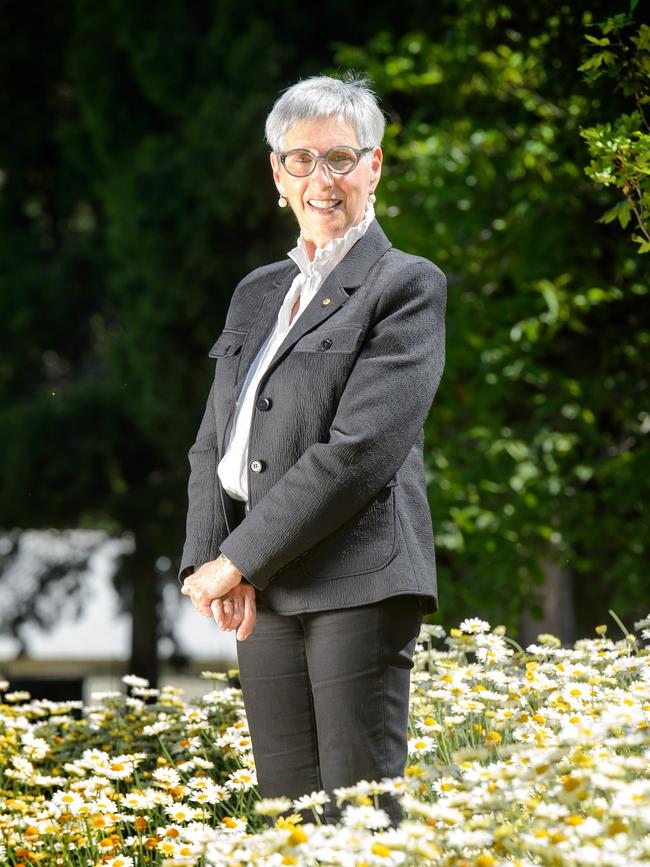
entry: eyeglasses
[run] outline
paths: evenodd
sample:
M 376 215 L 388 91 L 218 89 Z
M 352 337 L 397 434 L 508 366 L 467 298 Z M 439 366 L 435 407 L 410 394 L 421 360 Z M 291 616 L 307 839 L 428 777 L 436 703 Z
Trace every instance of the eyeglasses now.
M 300 148 L 293 149 L 285 153 L 278 153 L 280 161 L 288 173 L 295 177 L 303 177 L 311 175 L 315 169 L 317 162 L 323 161 L 331 172 L 338 174 L 347 174 L 354 170 L 362 156 L 373 150 L 372 146 L 359 149 L 348 146 L 335 146 L 328 149 L 323 155 L 319 156 L 308 149 Z

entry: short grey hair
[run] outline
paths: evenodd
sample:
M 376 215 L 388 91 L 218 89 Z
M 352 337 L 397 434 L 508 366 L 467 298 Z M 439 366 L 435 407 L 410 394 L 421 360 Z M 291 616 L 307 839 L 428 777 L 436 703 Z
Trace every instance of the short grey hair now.
M 286 133 L 295 124 L 312 119 L 339 116 L 354 130 L 360 147 L 374 147 L 381 144 L 385 127 L 385 118 L 368 79 L 350 73 L 343 79 L 323 75 L 309 77 L 288 88 L 277 100 L 267 118 L 265 126 L 265 139 L 274 152 L 281 151 Z

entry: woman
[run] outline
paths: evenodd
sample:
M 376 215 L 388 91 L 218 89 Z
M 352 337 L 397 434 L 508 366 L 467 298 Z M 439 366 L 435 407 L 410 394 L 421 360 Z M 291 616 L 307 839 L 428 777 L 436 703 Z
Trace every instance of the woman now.
M 430 261 L 393 249 L 374 216 L 374 193 L 381 176 L 384 117 L 366 81 L 319 76 L 299 82 L 280 96 L 265 122 L 279 207 L 291 206 L 301 233 L 288 259 L 257 269 L 243 279 L 233 293 L 224 328 L 209 355 L 217 359 L 215 376 L 196 441 L 191 449 L 187 533 L 179 576 L 195 607 L 225 630 L 236 629 L 240 676 L 261 795 L 297 797 L 323 788 L 331 796 L 324 813 L 325 822 L 340 819 L 333 790 L 360 781 L 403 775 L 406 759 L 410 668 L 423 614 L 438 610 L 433 538 L 423 464 L 423 426 L 443 371 L 446 282 L 443 273 Z M 402 818 L 398 802 L 388 793 L 379 799 L 394 825 Z

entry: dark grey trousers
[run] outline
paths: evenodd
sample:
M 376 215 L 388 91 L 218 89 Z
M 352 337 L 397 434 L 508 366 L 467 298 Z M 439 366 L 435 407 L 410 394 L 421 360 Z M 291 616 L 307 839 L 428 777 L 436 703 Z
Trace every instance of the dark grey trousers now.
M 323 788 L 332 799 L 324 808 L 323 821 L 330 823 L 341 819 L 333 788 L 353 785 L 362 779 L 371 780 L 403 775 L 406 762 L 410 675 L 413 654 L 422 621 L 421 598 L 409 593 L 362 606 L 292 615 L 279 615 L 258 603 L 256 624 L 249 638 L 237 642 L 240 677 L 261 797 L 297 797 Z M 378 802 L 396 826 L 402 818 L 401 806 L 393 796 L 381 795 Z M 301 811 L 304 821 L 315 821 L 311 811 Z

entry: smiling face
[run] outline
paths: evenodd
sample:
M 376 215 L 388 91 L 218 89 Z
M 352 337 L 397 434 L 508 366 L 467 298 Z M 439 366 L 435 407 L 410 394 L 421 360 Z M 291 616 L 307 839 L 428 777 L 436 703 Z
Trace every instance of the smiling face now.
M 285 170 L 276 154 L 270 154 L 276 188 L 288 201 L 297 219 L 311 259 L 317 247 L 323 247 L 335 237 L 342 237 L 348 229 L 362 222 L 370 195 L 378 184 L 381 172 L 382 152 L 380 147 L 375 147 L 372 152 L 362 157 L 353 171 L 343 175 L 332 173 L 323 161 L 318 162 L 312 174 L 306 177 L 294 177 Z M 338 116 L 300 122 L 289 129 L 283 140 L 283 152 L 298 148 L 308 149 L 320 155 L 333 146 L 347 145 L 359 149 L 360 145 L 353 129 Z

